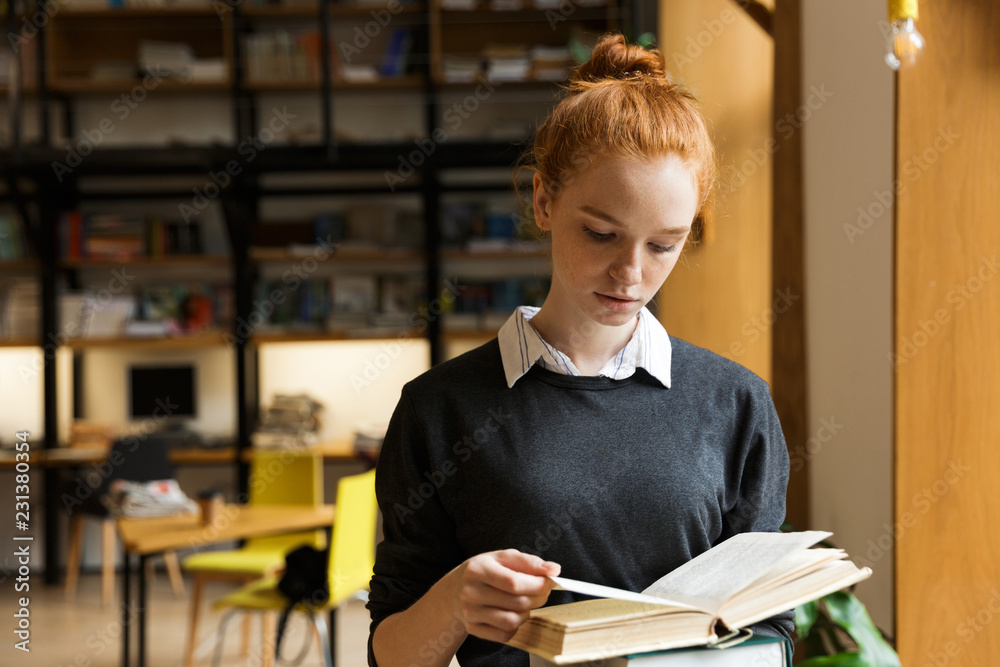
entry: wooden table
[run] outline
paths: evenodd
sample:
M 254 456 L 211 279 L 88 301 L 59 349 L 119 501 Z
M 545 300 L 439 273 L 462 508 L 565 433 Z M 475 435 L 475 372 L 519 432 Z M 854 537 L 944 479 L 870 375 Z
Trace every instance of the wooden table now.
M 54 468 L 61 467 L 73 467 L 90 464 L 98 464 L 107 459 L 108 450 L 99 448 L 67 447 L 58 447 L 54 449 L 35 448 L 31 453 L 31 465 L 36 466 Z M 170 449 L 169 458 L 176 465 L 189 465 L 231 463 L 236 460 L 236 449 L 232 447 L 178 447 Z M 343 439 L 321 442 L 307 449 L 319 453 L 325 461 L 350 461 L 364 458 L 354 450 L 352 437 Z M 0 469 L 15 467 L 15 453 L 11 451 L 0 451 Z M 250 461 L 258 450 L 250 447 L 242 455 L 243 461 Z
M 267 506 L 255 506 L 227 504 L 214 523 L 202 526 L 199 515 L 186 515 L 163 517 L 121 518 L 117 519 L 117 528 L 124 546 L 124 575 L 122 618 L 124 630 L 122 634 L 123 667 L 129 667 L 131 658 L 130 639 L 135 627 L 137 650 L 137 666 L 145 667 L 147 593 L 145 575 L 147 558 L 167 550 L 201 546 L 215 543 L 266 535 L 321 528 L 327 530 L 327 543 L 330 543 L 335 512 L 335 505 L 325 505 L 314 508 Z M 131 586 L 133 575 L 132 556 L 138 556 L 138 600 L 133 606 Z M 133 609 L 137 623 L 132 623 Z

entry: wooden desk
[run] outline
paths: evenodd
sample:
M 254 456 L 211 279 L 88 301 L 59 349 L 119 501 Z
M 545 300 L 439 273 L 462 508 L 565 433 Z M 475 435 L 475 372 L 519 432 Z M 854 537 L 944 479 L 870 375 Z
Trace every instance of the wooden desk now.
M 319 528 L 326 529 L 329 544 L 335 512 L 335 505 L 326 505 L 315 508 L 235 505 L 227 504 L 217 520 L 211 525 L 202 525 L 198 515 L 142 518 L 119 518 L 116 523 L 125 549 L 122 618 L 124 630 L 122 634 L 123 667 L 129 667 L 131 658 L 130 639 L 134 628 L 137 635 L 137 666 L 145 667 L 146 625 L 146 558 L 164 551 L 252 537 Z M 133 575 L 132 556 L 138 556 L 138 601 L 133 605 L 131 587 Z M 132 610 L 136 611 L 136 623 L 132 623 Z
M 34 449 L 31 453 L 31 465 L 50 468 L 71 467 L 100 463 L 108 457 L 108 450 L 104 449 L 60 447 L 53 449 Z M 171 448 L 169 455 L 171 461 L 177 465 L 217 464 L 234 462 L 236 458 L 236 448 L 230 447 L 204 448 L 200 447 Z M 321 454 L 325 461 L 351 461 L 362 458 L 354 449 L 351 437 L 337 440 L 325 441 L 315 445 L 313 449 Z M 0 456 L 0 469 L 15 467 L 15 451 L 1 451 Z M 245 451 L 242 457 L 244 461 L 250 461 L 258 450 L 251 447 Z

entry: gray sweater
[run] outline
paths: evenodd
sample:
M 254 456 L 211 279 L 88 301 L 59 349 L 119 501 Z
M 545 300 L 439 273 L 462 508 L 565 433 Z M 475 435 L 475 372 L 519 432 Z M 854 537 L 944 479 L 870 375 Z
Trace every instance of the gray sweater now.
M 561 564 L 562 576 L 637 591 L 728 537 L 746 531 L 777 531 L 784 518 L 789 461 L 781 429 L 766 383 L 746 368 L 674 337 L 670 390 L 640 369 L 627 379 L 563 375 L 535 366 L 510 389 L 506 386 L 497 339 L 435 367 L 405 385 L 391 420 L 377 465 L 376 487 L 385 537 L 378 547 L 368 604 L 372 632 L 385 617 L 409 607 L 446 573 L 473 554 L 513 547 Z M 462 666 L 528 667 L 526 652 L 470 636 L 456 654 Z M 791 611 L 752 626 L 756 634 L 789 637 L 793 628 Z M 435 641 L 414 649 L 423 664 L 440 649 Z M 584 597 L 553 590 L 547 604 L 560 604 Z M 369 665 L 376 666 L 369 637 Z

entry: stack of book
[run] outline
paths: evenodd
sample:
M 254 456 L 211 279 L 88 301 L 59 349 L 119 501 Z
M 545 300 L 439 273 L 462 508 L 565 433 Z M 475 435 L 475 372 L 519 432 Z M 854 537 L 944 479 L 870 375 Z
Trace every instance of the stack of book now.
M 279 81 L 318 82 L 320 78 L 321 64 L 321 36 L 318 29 L 305 29 L 296 31 L 284 30 L 249 34 L 244 38 L 248 82 L 263 83 Z
M 537 80 L 563 80 L 569 77 L 570 70 L 575 64 L 569 46 L 554 46 L 536 45 L 531 48 L 531 77 Z
M 528 47 L 523 44 L 488 44 L 483 52 L 487 64 L 486 71 L 488 81 L 523 81 L 529 79 L 531 73 L 532 61 Z
M 15 279 L 0 289 L 0 336 L 9 340 L 38 339 L 40 330 L 40 315 L 41 291 L 38 281 L 31 279 Z
M 186 80 L 202 82 L 223 82 L 229 77 L 225 58 L 196 58 L 192 48 L 188 43 L 150 40 L 140 40 L 136 61 L 140 73 L 150 72 L 158 76 L 168 76 Z M 100 74 L 100 70 L 96 70 L 93 74 Z
M 453 54 L 445 54 L 442 58 L 442 77 L 445 82 L 458 83 L 472 82 L 478 78 L 482 71 L 483 58 L 476 56 L 472 56 Z

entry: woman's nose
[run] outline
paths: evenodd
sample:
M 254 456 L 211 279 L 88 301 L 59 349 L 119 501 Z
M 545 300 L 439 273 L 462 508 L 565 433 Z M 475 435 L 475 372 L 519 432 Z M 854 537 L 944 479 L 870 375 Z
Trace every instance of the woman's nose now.
M 630 247 L 622 250 L 611 267 L 610 272 L 611 276 L 618 282 L 625 285 L 631 285 L 640 284 L 642 277 L 641 254 L 641 248 Z

